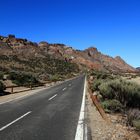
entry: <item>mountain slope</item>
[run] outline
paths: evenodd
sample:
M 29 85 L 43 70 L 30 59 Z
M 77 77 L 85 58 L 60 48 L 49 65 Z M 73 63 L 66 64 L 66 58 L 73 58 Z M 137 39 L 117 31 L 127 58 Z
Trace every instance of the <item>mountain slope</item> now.
M 43 81 L 55 79 L 64 79 L 70 77 L 74 74 L 78 73 L 79 71 L 79 69 L 77 65 L 76 64 L 69 61 L 69 62 L 63 59 L 58 59 L 52 55 L 51 55 L 47 53 L 35 43 L 30 42 L 24 39 L 18 39 L 13 36 L 9 36 L 11 37 L 0 37 L 0 72 L 10 73 L 11 72 L 16 72 L 21 73 L 30 74 Z
M 140 67 L 135 68 L 139 71 L 140 71 Z
M 27 40 L 28 39 L 23 39 L 17 38 L 13 35 L 10 35 L 7 37 L 0 36 L 0 59 L 1 63 L 0 68 L 3 69 L 15 70 L 15 69 L 19 70 L 23 70 L 27 72 L 36 73 L 39 75 L 46 73 L 46 74 L 51 73 L 51 75 L 55 74 L 58 70 L 61 74 L 63 73 L 64 75 L 73 72 L 78 72 L 78 68 L 82 70 L 87 69 L 96 69 L 115 72 L 136 72 L 137 70 L 129 65 L 123 60 L 119 56 L 115 58 L 105 55 L 98 51 L 96 48 L 92 47 L 87 49 L 83 51 L 77 50 L 75 50 L 71 47 L 67 46 L 63 44 L 50 44 L 46 42 L 43 41 L 39 43 L 38 44 Z

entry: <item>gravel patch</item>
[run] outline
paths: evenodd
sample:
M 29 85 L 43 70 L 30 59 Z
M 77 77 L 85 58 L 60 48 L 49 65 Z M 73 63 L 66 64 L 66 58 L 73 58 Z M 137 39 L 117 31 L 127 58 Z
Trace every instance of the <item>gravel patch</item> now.
M 99 113 L 96 109 L 96 108 L 93 104 L 88 94 L 87 96 L 86 103 L 87 107 L 88 117 L 88 126 L 90 127 L 91 135 L 92 140 L 140 140 L 140 136 L 134 131 L 134 128 L 129 127 L 125 125 L 125 120 L 124 116 L 118 115 L 106 115 L 110 118 L 111 122 L 109 123 L 108 123 L 102 119 L 101 115 Z

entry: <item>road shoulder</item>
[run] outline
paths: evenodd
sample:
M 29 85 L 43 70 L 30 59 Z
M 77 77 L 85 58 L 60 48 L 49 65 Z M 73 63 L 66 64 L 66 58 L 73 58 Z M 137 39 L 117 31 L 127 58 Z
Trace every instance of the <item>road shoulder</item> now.
M 111 123 L 108 123 L 104 120 L 103 119 L 99 113 L 96 108 L 93 104 L 88 94 L 86 100 L 87 109 L 88 125 L 90 129 L 91 137 L 91 139 L 96 140 L 139 140 L 139 136 L 134 132 L 131 130 L 129 130 L 129 127 L 125 126 L 120 123 L 118 123 L 118 116 L 108 115 L 111 121 Z

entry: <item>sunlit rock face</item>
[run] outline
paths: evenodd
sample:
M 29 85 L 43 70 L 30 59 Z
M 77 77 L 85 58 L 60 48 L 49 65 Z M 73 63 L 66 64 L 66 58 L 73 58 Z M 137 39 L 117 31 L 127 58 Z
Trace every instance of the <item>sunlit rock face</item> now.
M 26 39 L 17 38 L 13 35 L 10 35 L 7 37 L 0 36 L 0 55 L 8 55 L 6 56 L 16 55 L 18 58 L 23 59 L 41 58 L 44 58 L 48 56 L 46 55 L 49 55 L 55 58 L 63 60 L 72 62 L 78 64 L 80 69 L 86 68 L 91 69 L 96 69 L 108 71 L 117 72 L 136 72 L 137 70 L 126 63 L 122 58 L 118 56 L 114 58 L 107 55 L 105 55 L 98 51 L 98 49 L 94 47 L 91 47 L 87 49 L 82 51 L 80 50 L 76 50 L 69 46 L 67 46 L 63 44 L 51 44 L 45 41 L 41 41 L 40 43 L 37 43 L 29 41 Z

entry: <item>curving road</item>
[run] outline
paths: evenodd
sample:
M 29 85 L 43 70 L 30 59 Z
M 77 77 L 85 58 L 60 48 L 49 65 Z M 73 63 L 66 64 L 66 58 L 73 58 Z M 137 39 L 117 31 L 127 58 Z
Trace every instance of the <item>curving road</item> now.
M 41 91 L 36 94 L 20 99 L 15 100 L 8 103 L 2 104 L 0 106 L 0 140 L 76 140 L 75 136 L 78 130 L 77 129 L 77 125 L 79 120 L 79 116 L 83 97 L 85 78 L 85 76 L 80 76 L 72 80 L 64 82 L 58 85 L 45 90 Z

